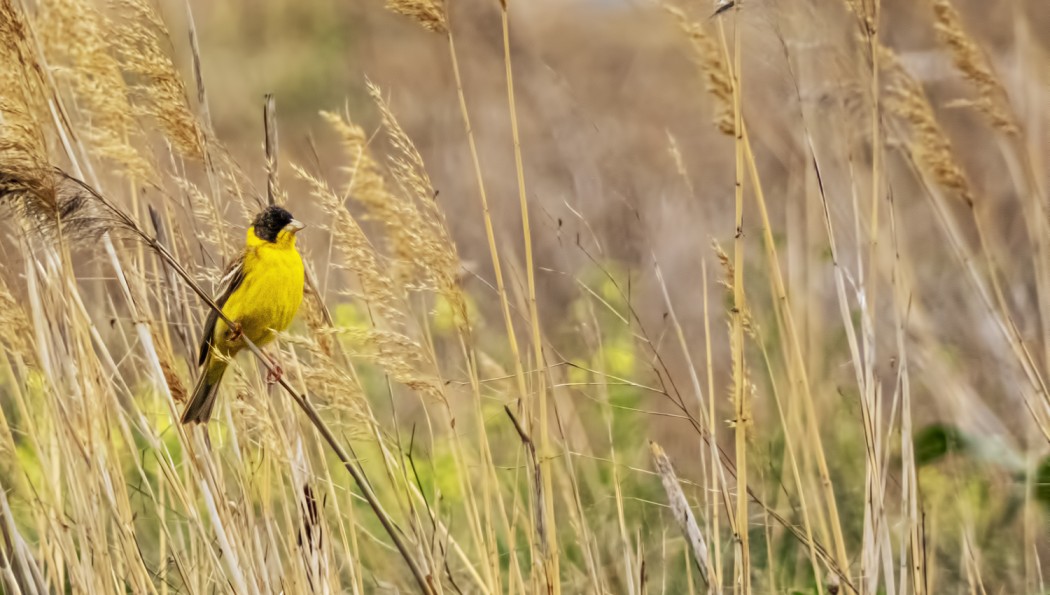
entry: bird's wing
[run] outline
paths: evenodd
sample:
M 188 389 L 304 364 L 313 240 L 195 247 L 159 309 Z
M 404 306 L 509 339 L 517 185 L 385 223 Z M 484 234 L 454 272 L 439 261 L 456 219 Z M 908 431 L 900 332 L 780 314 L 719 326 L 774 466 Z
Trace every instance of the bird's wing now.
M 220 282 L 217 296 L 214 300 L 217 306 L 221 309 L 236 289 L 240 287 L 244 279 L 244 255 L 242 254 L 229 263 Z M 212 345 L 214 330 L 219 318 L 218 313 L 215 309 L 210 309 L 203 330 L 199 358 L 199 366 L 203 364 Z

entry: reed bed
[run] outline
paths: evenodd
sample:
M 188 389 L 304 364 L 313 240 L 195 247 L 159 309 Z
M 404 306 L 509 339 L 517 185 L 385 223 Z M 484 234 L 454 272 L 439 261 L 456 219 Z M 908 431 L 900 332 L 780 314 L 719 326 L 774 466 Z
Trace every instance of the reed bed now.
M 1047 15 L 1036 0 L 993 11 L 960 1 L 809 0 L 799 3 L 526 3 L 513 0 L 390 0 L 341 10 L 280 1 L 244 8 L 247 18 L 273 23 L 310 11 L 363 28 L 352 59 L 367 61 L 377 78 L 355 77 L 345 98 L 334 80 L 286 101 L 279 88 L 246 114 L 239 71 L 210 72 L 213 39 L 236 28 L 204 2 L 0 0 L 0 438 L 0 593 L 887 593 L 1046 593 L 1050 535 L 1050 212 L 1047 194 Z M 210 425 L 179 425 L 212 292 L 251 215 L 267 203 L 284 204 L 311 227 L 301 235 L 308 289 L 296 323 L 266 354 L 253 346 L 233 364 Z M 327 67 L 289 53 L 273 72 Z M 274 360 L 285 370 L 279 383 L 264 380 Z

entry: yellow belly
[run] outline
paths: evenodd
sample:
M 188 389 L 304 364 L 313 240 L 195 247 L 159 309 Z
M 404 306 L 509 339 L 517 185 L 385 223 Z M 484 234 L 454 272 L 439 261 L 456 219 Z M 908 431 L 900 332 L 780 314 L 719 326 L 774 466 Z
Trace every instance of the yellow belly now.
M 243 335 L 257 345 L 264 345 L 274 339 L 274 333 L 286 330 L 290 325 L 302 301 L 304 285 L 304 271 L 301 257 L 294 248 L 267 245 L 249 251 L 245 258 L 245 276 L 240 286 L 233 293 L 223 307 L 223 314 L 240 324 Z M 225 322 L 220 319 L 215 326 L 214 343 L 222 352 L 232 355 L 243 347 L 243 340 L 230 341 L 230 332 Z

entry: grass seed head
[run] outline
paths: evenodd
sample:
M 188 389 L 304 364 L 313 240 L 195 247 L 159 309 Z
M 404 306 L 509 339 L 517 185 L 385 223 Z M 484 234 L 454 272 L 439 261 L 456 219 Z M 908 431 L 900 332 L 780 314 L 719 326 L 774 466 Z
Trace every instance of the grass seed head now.
M 722 133 L 732 136 L 735 128 L 733 106 L 733 84 L 732 74 L 724 61 L 722 51 L 717 41 L 706 32 L 700 23 L 690 20 L 682 10 L 669 4 L 663 4 L 663 9 L 674 17 L 679 27 L 689 40 L 693 50 L 693 57 L 700 69 L 708 91 L 715 101 L 716 106 L 714 123 Z
M 934 110 L 920 84 L 908 73 L 892 51 L 884 47 L 880 51 L 880 63 L 886 72 L 888 88 L 886 104 L 889 110 L 908 124 L 911 134 L 909 146 L 919 165 L 929 173 L 934 181 L 960 198 L 969 205 L 973 204 L 974 196 L 965 174 L 956 162 L 951 143 L 936 118 Z
M 113 24 L 107 20 L 94 4 L 85 0 L 58 0 L 43 5 L 40 29 L 43 48 L 57 79 L 67 82 L 75 101 L 71 105 L 82 114 L 81 135 L 97 155 L 120 165 L 123 172 L 133 179 L 155 181 L 156 176 L 151 165 L 138 151 L 136 144 L 141 145 L 139 127 L 134 115 L 120 63 L 117 59 L 115 41 L 120 39 L 112 35 Z
M 147 116 L 159 123 L 162 131 L 182 156 L 199 161 L 204 157 L 204 133 L 188 106 L 188 95 L 182 78 L 165 49 L 171 46 L 164 23 L 149 4 L 144 0 L 115 0 L 117 10 L 127 18 L 113 29 L 114 43 L 123 71 L 133 81 L 132 91 L 137 114 Z
M 448 32 L 447 14 L 444 0 L 387 0 L 386 5 L 387 9 L 395 13 L 400 14 L 414 20 L 427 30 L 438 33 L 444 34 Z
M 372 360 L 396 381 L 438 402 L 445 402 L 439 381 L 427 370 L 431 365 L 425 351 L 421 345 L 409 337 L 400 333 L 373 329 L 341 328 L 333 330 L 342 338 L 348 341 L 356 356 Z
M 360 226 L 346 208 L 342 201 L 325 182 L 308 173 L 300 167 L 294 166 L 295 172 L 311 187 L 312 195 L 320 201 L 321 206 L 330 217 L 328 225 L 337 249 L 343 257 L 343 266 L 354 273 L 357 277 L 367 303 L 392 327 L 401 327 L 404 323 L 404 313 L 399 307 L 402 302 L 402 294 L 393 281 L 384 271 L 378 254 Z
M 382 96 L 377 86 L 368 81 L 369 91 L 380 110 L 384 126 L 395 154 L 388 159 L 388 165 L 395 180 L 406 195 L 405 220 L 400 223 L 409 230 L 409 236 L 418 242 L 412 249 L 416 280 L 424 282 L 424 287 L 439 292 L 448 302 L 451 307 L 456 325 L 461 330 L 466 330 L 469 324 L 466 302 L 460 283 L 461 264 L 456 246 L 450 234 L 444 212 L 437 202 L 437 193 L 427 173 L 422 157 L 395 117 L 389 105 Z
M 4 64 L 0 71 L 0 162 L 5 172 L 24 173 L 41 170 L 47 162 L 47 150 L 42 122 L 46 114 L 41 70 L 29 43 L 27 26 L 20 11 L 15 9 L 9 0 L 0 0 L 0 64 Z
M 991 69 L 983 52 L 966 31 L 959 15 L 949 0 L 935 0 L 933 4 L 935 16 L 935 27 L 938 37 L 948 48 L 958 69 L 976 88 L 978 97 L 973 106 L 990 121 L 993 127 L 1008 134 L 1016 134 L 1019 129 L 1009 108 L 1006 92 L 998 78 Z

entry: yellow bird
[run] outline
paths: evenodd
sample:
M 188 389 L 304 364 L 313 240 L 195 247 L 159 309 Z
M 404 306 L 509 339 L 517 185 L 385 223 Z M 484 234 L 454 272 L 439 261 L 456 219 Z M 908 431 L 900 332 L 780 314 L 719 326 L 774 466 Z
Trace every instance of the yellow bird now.
M 301 257 L 296 248 L 296 234 L 305 227 L 282 207 L 270 206 L 257 215 L 247 231 L 246 245 L 241 254 L 228 265 L 215 302 L 234 324 L 232 328 L 212 309 L 205 323 L 199 357 L 202 370 L 193 395 L 182 416 L 181 423 L 207 423 L 210 418 L 221 380 L 231 359 L 245 346 L 244 337 L 260 347 L 273 340 L 276 333 L 288 328 L 301 304 L 304 287 L 304 269 Z

